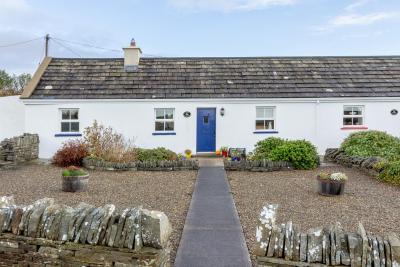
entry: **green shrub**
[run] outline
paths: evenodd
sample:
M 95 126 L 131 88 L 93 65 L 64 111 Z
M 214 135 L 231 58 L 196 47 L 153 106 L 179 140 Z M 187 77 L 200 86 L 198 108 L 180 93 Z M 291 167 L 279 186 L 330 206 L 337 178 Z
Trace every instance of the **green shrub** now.
M 82 176 L 87 175 L 87 173 L 81 169 L 77 167 L 73 166 L 68 167 L 66 170 L 65 169 L 62 173 L 62 176 Z
M 270 154 L 269 159 L 273 161 L 285 161 L 290 162 L 295 169 L 314 169 L 318 167 L 319 162 L 318 155 L 316 149 L 314 145 L 308 141 L 304 140 L 289 140 L 272 150 Z
M 369 157 L 375 156 L 384 158 L 390 161 L 395 160 L 400 160 L 400 139 L 384 132 L 376 131 L 370 130 L 372 131 L 366 131 L 353 133 L 346 138 L 341 145 L 341 149 L 349 156 Z
M 178 156 L 177 155 L 177 154 L 172 151 L 162 147 L 158 147 L 160 148 L 150 149 L 145 149 L 139 148 L 135 149 L 137 154 L 137 160 L 142 162 L 149 161 L 155 161 L 172 160 L 176 160 Z
M 269 159 L 271 152 L 278 147 L 282 145 L 286 142 L 284 139 L 274 137 L 270 137 L 270 138 L 265 139 L 258 142 L 255 146 L 255 148 L 253 158 L 255 160 Z
M 383 170 L 379 175 L 379 179 L 383 181 L 388 182 L 395 184 L 400 185 L 400 161 L 392 161 L 394 162 L 387 163 Z

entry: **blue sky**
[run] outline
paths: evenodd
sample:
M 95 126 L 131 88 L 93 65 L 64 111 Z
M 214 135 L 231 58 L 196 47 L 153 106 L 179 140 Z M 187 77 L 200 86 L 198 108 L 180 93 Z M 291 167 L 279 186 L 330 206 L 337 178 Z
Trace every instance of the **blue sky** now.
M 5 69 L 10 73 L 33 72 L 43 57 L 43 39 L 24 44 L 5 48 L 1 46 L 17 42 L 41 37 L 48 33 L 55 38 L 88 44 L 112 49 L 117 51 L 101 50 L 56 40 L 50 42 L 50 55 L 56 57 L 122 57 L 121 47 L 128 45 L 131 38 L 134 37 L 146 56 L 304 56 L 343 55 L 400 55 L 400 0 L 146 0 L 79 0 L 61 0 L 57 1 L 41 0 L 0 0 L 0 69 Z

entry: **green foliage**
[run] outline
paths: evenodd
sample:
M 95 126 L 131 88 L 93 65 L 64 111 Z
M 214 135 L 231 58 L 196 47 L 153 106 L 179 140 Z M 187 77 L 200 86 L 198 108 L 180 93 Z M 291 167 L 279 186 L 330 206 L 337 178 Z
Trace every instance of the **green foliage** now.
M 65 170 L 62 172 L 62 176 L 82 176 L 87 175 L 87 173 L 81 169 L 74 166 L 71 166 L 69 167 Z
M 290 162 L 295 169 L 313 169 L 317 167 L 319 162 L 318 159 L 318 155 L 316 149 L 310 142 L 303 140 L 287 140 L 279 138 L 271 137 L 257 143 L 254 153 L 253 160 L 263 160 L 263 159 L 275 161 L 283 161 Z
M 318 175 L 320 179 L 327 180 L 329 180 L 331 176 L 331 174 L 327 172 L 320 172 L 322 173 L 318 173 L 320 174 Z
M 379 175 L 379 179 L 383 181 L 395 184 L 400 185 L 400 161 L 392 161 L 394 162 L 387 163 L 383 170 Z
M 159 161 L 172 160 L 176 160 L 178 156 L 177 155 L 177 154 L 172 151 L 162 147 L 158 147 L 160 148 L 151 149 L 147 149 L 137 148 L 135 150 L 137 154 L 137 160 L 142 162 L 149 161 Z
M 269 159 L 273 161 L 285 161 L 290 162 L 295 169 L 304 169 L 304 170 L 317 168 L 319 163 L 318 155 L 315 147 L 309 141 L 303 140 L 289 140 L 272 150 L 270 154 Z
M 370 130 L 372 131 L 368 131 L 358 132 L 354 133 L 345 139 L 341 145 L 341 149 L 349 156 L 369 157 L 375 156 L 384 158 L 390 161 L 396 160 L 400 160 L 400 139 L 384 132 Z
M 284 139 L 274 137 L 270 137 L 270 138 L 265 139 L 258 142 L 255 146 L 255 148 L 253 158 L 255 160 L 269 159 L 272 151 L 286 142 Z
M 29 82 L 31 78 L 31 74 L 24 73 L 20 75 L 11 75 L 6 72 L 7 71 L 1 70 L 0 71 L 0 96 L 3 96 L 20 94 L 25 85 Z

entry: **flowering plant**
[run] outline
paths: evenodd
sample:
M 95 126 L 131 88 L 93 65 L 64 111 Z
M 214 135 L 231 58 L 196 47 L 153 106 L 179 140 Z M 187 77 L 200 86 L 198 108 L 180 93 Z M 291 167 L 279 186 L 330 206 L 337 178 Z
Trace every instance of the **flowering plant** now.
M 320 177 L 318 178 L 325 180 L 340 181 L 344 181 L 348 180 L 348 178 L 346 174 L 338 172 L 339 173 L 332 173 L 332 174 L 325 172 L 321 172 L 318 176 Z

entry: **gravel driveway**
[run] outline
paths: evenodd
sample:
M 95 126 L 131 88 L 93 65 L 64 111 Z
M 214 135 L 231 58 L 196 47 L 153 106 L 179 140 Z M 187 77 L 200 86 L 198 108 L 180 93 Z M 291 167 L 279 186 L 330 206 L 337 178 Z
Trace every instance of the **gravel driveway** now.
M 63 203 L 71 206 L 83 202 L 100 206 L 111 203 L 120 209 L 142 205 L 144 208 L 162 211 L 166 213 L 173 227 L 173 232 L 171 238 L 172 251 L 171 252 L 171 260 L 174 261 L 176 252 L 180 239 L 192 194 L 197 172 L 193 171 L 161 172 L 110 172 L 90 171 L 90 179 L 88 192 L 80 193 L 65 193 L 60 190 L 61 186 L 61 169 L 52 166 L 36 165 L 29 165 L 21 167 L 17 170 L 0 171 L 0 196 L 7 195 L 14 195 L 16 202 L 20 204 L 27 204 L 41 198 L 48 197 L 56 199 L 58 203 Z
M 282 223 L 291 220 L 304 231 L 310 228 L 320 226 L 328 226 L 339 220 L 345 229 L 355 231 L 359 221 L 363 223 L 367 231 L 380 235 L 391 232 L 400 233 L 399 223 L 400 219 L 400 187 L 393 186 L 380 182 L 353 169 L 341 167 L 326 167 L 311 171 L 289 171 L 265 173 L 239 172 L 229 172 L 228 174 L 235 202 L 245 234 L 247 244 L 252 255 L 255 238 L 256 220 L 262 206 L 265 202 L 279 204 L 277 221 Z M 345 190 L 345 195 L 338 197 L 326 197 L 316 194 L 316 175 L 322 170 L 334 172 L 345 172 L 349 178 Z

